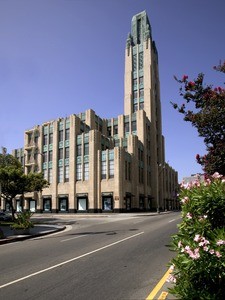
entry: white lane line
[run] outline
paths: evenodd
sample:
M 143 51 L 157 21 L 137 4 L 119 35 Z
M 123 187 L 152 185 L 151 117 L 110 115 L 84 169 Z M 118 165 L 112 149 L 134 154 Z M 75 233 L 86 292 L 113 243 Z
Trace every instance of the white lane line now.
M 173 219 L 169 221 L 169 223 L 177 220 L 175 219 Z
M 14 284 L 24 280 L 35 276 L 40 274 L 51 270 L 56 268 L 74 261 L 80 259 L 84 257 L 103 250 L 128 240 L 136 237 L 144 233 L 145 232 L 141 232 L 128 237 L 127 237 L 123 239 L 112 243 L 94 250 L 81 255 L 68 260 L 52 266 L 48 268 L 38 271 L 23 277 L 7 283 L 0 286 L 0 289 Z
M 85 235 L 76 236 L 74 237 L 62 240 L 59 242 L 65 242 L 71 240 L 76 239 L 87 236 L 87 234 Z

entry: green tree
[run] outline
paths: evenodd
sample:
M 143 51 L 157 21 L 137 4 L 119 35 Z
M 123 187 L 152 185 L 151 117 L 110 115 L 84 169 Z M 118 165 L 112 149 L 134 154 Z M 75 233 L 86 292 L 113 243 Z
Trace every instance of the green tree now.
M 0 197 L 4 198 L 9 205 L 10 205 L 12 214 L 12 218 L 14 218 L 15 209 L 13 205 L 13 199 L 18 195 L 23 195 L 27 192 L 40 191 L 44 188 L 48 186 L 48 182 L 43 178 L 43 173 L 29 173 L 28 175 L 24 174 L 22 166 L 16 158 L 9 154 L 4 155 L 0 153 Z
M 225 89 L 221 87 L 214 87 L 211 85 L 207 85 L 203 84 L 204 74 L 200 73 L 196 79 L 192 81 L 188 80 L 188 76 L 184 75 L 181 80 L 174 78 L 181 84 L 180 91 L 180 96 L 182 96 L 185 102 L 181 105 L 171 102 L 174 108 L 180 113 L 184 115 L 184 120 L 191 123 L 198 131 L 200 137 L 203 137 L 207 152 L 205 156 L 196 155 L 197 162 L 202 165 L 203 169 L 206 173 L 211 175 L 215 172 L 225 175 Z M 219 65 L 214 67 L 214 69 L 225 74 L 225 62 Z

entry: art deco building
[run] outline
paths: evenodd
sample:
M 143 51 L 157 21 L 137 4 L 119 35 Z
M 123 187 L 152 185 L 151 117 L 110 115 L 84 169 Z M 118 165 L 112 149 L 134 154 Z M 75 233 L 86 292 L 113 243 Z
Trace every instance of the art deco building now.
M 178 183 L 178 174 L 165 161 L 164 139 L 162 131 L 160 93 L 158 63 L 158 55 L 155 43 L 152 39 L 151 27 L 145 10 L 132 18 L 131 31 L 127 38 L 125 52 L 124 103 L 124 114 L 108 119 L 101 118 L 91 109 L 79 114 L 73 114 L 66 118 L 61 118 L 36 126 L 25 132 L 24 148 L 15 150 L 13 154 L 20 159 L 24 159 L 25 172 L 43 172 L 44 176 L 50 183 L 49 188 L 45 188 L 42 193 L 26 194 L 23 204 L 19 198 L 16 205 L 18 211 L 22 207 L 33 211 L 42 212 L 117 212 L 176 209 L 176 191 Z

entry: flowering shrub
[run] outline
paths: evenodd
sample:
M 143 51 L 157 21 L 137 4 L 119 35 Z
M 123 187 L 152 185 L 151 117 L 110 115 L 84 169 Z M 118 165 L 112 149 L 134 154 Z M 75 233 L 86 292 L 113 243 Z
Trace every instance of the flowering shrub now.
M 177 251 L 177 255 L 171 262 L 174 268 L 169 280 L 175 284 L 170 290 L 171 293 L 182 299 L 207 299 L 214 300 L 225 299 L 225 181 L 219 173 L 214 173 L 214 175 L 202 182 L 198 181 L 187 185 L 182 184 L 179 196 L 182 208 L 182 221 L 179 227 L 178 234 L 174 235 L 172 239 L 173 250 Z
M 175 79 L 180 85 L 179 94 L 183 98 L 181 103 L 179 104 L 171 102 L 174 108 L 183 115 L 184 120 L 191 123 L 197 130 L 200 137 L 204 138 L 204 142 L 206 146 L 207 153 L 203 156 L 197 155 L 196 158 L 198 163 L 202 166 L 204 171 L 208 174 L 212 174 L 216 171 L 224 175 L 225 175 L 225 141 L 224 137 L 225 125 L 224 118 L 225 120 L 225 88 L 220 86 L 206 85 L 204 82 L 204 74 L 200 73 L 197 78 L 191 81 L 186 74 L 179 80 L 176 76 Z M 224 74 L 225 74 L 225 61 L 221 61 L 219 65 L 214 67 L 215 70 Z

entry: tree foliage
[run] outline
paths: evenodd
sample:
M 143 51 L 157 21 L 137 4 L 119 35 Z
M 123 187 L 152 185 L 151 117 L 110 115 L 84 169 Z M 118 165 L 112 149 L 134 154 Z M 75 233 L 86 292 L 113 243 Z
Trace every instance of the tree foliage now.
M 182 79 L 174 78 L 181 84 L 180 91 L 180 96 L 182 96 L 185 102 L 181 105 L 172 102 L 173 107 L 184 116 L 184 120 L 191 123 L 198 131 L 200 137 L 203 137 L 207 152 L 205 156 L 196 155 L 197 162 L 202 165 L 204 171 L 208 174 L 212 174 L 215 172 L 225 175 L 225 89 L 221 87 L 214 87 L 211 85 L 205 85 L 203 82 L 204 78 L 204 74 L 200 73 L 196 79 L 192 81 L 189 81 L 188 76 L 184 75 Z M 220 66 L 215 66 L 214 69 L 225 74 L 225 62 L 218 65 Z M 193 109 L 189 108 L 193 107 Z
M 24 174 L 22 166 L 17 159 L 12 156 L 8 154 L 6 155 L 0 154 L 0 184 L 1 190 L 0 197 L 3 197 L 9 204 L 12 210 L 12 215 L 14 219 L 14 212 L 15 210 L 13 206 L 13 199 L 18 195 L 24 195 L 24 193 L 37 191 L 41 191 L 43 188 L 48 186 L 48 182 L 43 178 L 43 173 L 29 173 L 28 175 Z

